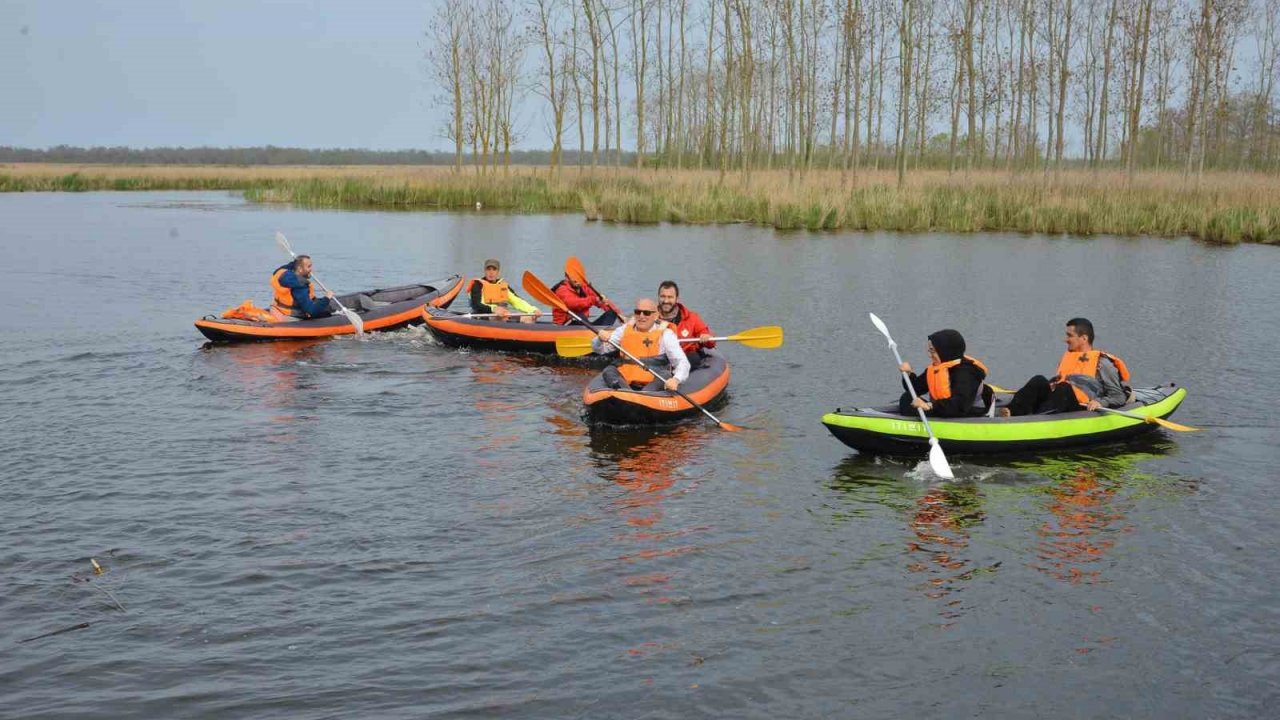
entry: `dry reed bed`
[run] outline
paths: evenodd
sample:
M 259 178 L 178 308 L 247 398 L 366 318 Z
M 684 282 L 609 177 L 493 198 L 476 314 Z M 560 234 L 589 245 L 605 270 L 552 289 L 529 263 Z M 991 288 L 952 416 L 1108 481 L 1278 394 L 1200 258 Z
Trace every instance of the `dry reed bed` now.
M 864 171 L 845 179 L 839 171 L 815 170 L 802 178 L 780 169 L 721 175 L 716 171 L 565 168 L 554 174 L 544 167 L 520 167 L 478 176 L 471 168 L 458 175 L 446 167 L 382 166 L 231 167 L 213 166 L 93 166 L 0 164 L 0 191 L 49 190 L 242 190 L 250 201 L 330 207 L 422 209 L 471 209 L 479 202 L 485 209 L 524 212 L 579 211 L 591 219 L 628 223 L 753 223 L 782 229 L 944 231 L 960 232 L 1007 231 L 1044 233 L 1189 236 L 1220 243 L 1256 242 L 1280 244 L 1280 176 L 1243 173 L 1212 173 L 1197 181 L 1175 173 L 1140 173 L 1131 183 L 1123 173 L 1078 171 L 1038 173 L 915 171 L 900 191 L 891 171 Z

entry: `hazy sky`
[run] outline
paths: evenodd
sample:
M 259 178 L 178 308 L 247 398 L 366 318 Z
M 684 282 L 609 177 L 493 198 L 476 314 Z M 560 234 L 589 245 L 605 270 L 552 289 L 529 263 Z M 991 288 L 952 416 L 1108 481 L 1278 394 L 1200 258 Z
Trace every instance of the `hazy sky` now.
M 443 149 L 449 143 L 438 135 L 442 117 L 433 111 L 423 55 L 423 36 L 435 3 L 430 0 L 393 0 L 252 2 L 247 0 L 168 1 L 0 0 L 0 145 L 43 147 L 61 144 L 88 146 L 244 146 L 274 144 L 279 146 Z

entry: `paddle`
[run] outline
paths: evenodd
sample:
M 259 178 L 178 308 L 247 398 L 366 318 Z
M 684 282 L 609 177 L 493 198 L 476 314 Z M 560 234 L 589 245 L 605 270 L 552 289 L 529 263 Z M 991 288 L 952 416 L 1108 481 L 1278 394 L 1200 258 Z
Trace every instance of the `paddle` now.
M 954 479 L 954 475 L 939 442 L 933 432 L 931 426 L 923 409 L 917 407 L 918 414 L 922 421 L 929 437 L 930 449 L 928 459 L 933 472 L 944 479 Z M 888 329 L 882 320 L 873 313 L 869 313 L 870 319 L 876 327 L 885 337 L 897 361 L 897 365 L 901 366 L 903 362 L 898 351 L 896 342 L 892 338 Z M 902 377 L 914 401 L 918 398 L 909 377 L 906 372 L 902 372 Z
M 762 349 L 773 349 L 781 346 L 783 342 L 783 329 L 779 326 L 763 326 L 749 329 L 733 335 L 710 338 L 715 341 L 735 341 L 747 346 Z M 588 354 L 592 351 L 591 338 L 569 337 L 563 337 L 556 340 L 556 349 L 558 354 L 565 357 L 576 357 Z M 682 343 L 694 343 L 699 342 L 699 338 L 686 338 L 678 341 Z
M 562 300 L 539 279 L 529 271 L 525 271 L 522 277 L 522 286 L 532 297 L 543 303 L 560 309 L 588 328 L 592 327 L 581 317 L 568 308 Z M 673 391 L 699 410 L 722 429 L 731 432 L 737 432 L 743 428 L 722 421 L 678 388 Z M 665 382 L 667 378 L 652 368 L 646 367 L 640 360 L 611 340 L 611 344 L 621 353 L 631 360 L 644 367 L 657 377 Z
M 606 309 L 611 310 L 621 317 L 623 313 L 620 308 L 591 285 L 587 278 L 584 265 L 576 256 L 570 256 L 566 261 L 566 274 L 575 282 L 589 288 L 603 299 L 608 306 Z
M 498 313 L 469 313 L 465 314 L 448 314 L 440 317 L 439 319 L 469 319 L 499 317 L 540 317 L 540 314 L 528 313 L 509 313 L 504 316 Z
M 1103 407 L 1098 407 L 1097 411 L 1115 414 L 1134 419 L 1141 420 L 1149 424 L 1155 424 L 1168 429 L 1180 432 L 1195 432 L 1201 429 L 1184 425 L 1154 416 L 1149 416 L 1122 410 Z M 994 392 L 1001 394 L 1015 394 L 1015 391 L 988 383 L 987 384 Z
M 335 295 L 332 299 L 346 318 L 355 329 L 358 336 L 363 336 L 364 332 L 363 323 L 360 317 L 353 310 L 347 309 Z M 292 250 L 290 245 L 287 239 L 282 232 L 276 231 L 275 238 L 278 245 L 292 257 L 296 259 L 296 255 Z M 329 291 L 319 279 L 313 273 L 311 279 L 315 280 L 316 284 L 328 295 Z

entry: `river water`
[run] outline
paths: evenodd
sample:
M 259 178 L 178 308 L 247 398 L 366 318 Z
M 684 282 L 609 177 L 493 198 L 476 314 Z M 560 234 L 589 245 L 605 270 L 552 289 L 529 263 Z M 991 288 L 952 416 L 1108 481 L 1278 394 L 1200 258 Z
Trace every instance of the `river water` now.
M 928 234 L 781 234 L 753 227 L 614 226 L 561 216 L 317 211 L 256 206 L 222 193 L 0 195 L 0 579 L 0 717 L 155 718 L 528 718 L 1267 717 L 1280 697 L 1280 573 L 1275 526 L 1280 251 L 1265 246 L 1219 248 L 1184 240 Z M 483 258 L 498 256 L 513 280 L 526 267 L 551 282 L 569 253 L 582 258 L 594 283 L 626 304 L 669 276 L 718 334 L 781 323 L 788 341 L 774 352 L 725 346 L 734 374 L 723 418 L 752 430 L 733 435 L 697 421 L 659 432 L 590 431 L 579 417 L 588 370 L 440 347 L 420 330 L 312 343 L 205 347 L 192 320 L 249 298 L 266 303 L 268 274 L 283 261 L 273 231 L 282 230 L 340 292 L 477 272 Z M 959 481 L 943 485 L 915 461 L 859 456 L 828 435 L 818 418 L 834 407 L 885 403 L 898 393 L 892 357 L 865 313 L 883 317 L 913 364 L 925 364 L 924 335 L 943 326 L 961 329 L 998 384 L 1014 385 L 1057 364 L 1064 319 L 1081 314 L 1096 322 L 1099 346 L 1126 358 L 1139 385 L 1175 381 L 1190 391 L 1177 420 L 1204 430 L 1078 453 L 1002 459 L 952 458 Z

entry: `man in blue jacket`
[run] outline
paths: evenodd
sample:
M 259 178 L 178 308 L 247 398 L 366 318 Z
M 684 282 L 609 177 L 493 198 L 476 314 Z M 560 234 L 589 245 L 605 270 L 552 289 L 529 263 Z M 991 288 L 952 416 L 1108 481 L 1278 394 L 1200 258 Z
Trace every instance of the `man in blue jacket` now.
M 273 309 L 283 315 L 301 319 L 326 317 L 333 314 L 332 292 L 326 292 L 326 297 L 317 300 L 311 283 L 312 261 L 308 255 L 298 255 L 293 261 L 278 268 L 272 273 L 271 282 L 273 297 Z

